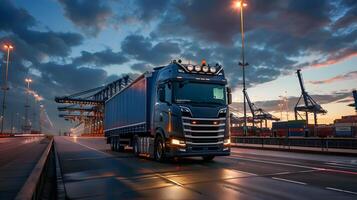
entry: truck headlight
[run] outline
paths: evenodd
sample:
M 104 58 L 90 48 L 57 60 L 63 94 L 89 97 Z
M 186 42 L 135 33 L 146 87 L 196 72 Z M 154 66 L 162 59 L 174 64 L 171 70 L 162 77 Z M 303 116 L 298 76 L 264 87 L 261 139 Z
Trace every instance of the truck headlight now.
M 200 65 L 196 65 L 195 67 L 195 71 L 199 72 L 200 70 L 201 72 L 201 66 Z
M 224 145 L 230 145 L 231 143 L 231 142 L 230 138 L 224 140 Z
M 219 113 L 226 113 L 227 112 L 227 108 L 223 108 L 219 110 Z
M 176 139 L 171 139 L 171 144 L 174 145 L 182 146 L 186 146 L 185 141 Z

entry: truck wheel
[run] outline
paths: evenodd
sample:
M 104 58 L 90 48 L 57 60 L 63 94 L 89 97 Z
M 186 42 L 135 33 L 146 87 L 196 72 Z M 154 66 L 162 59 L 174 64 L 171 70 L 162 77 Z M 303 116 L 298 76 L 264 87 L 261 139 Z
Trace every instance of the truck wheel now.
M 119 152 L 123 152 L 125 148 L 124 146 L 120 145 L 120 138 L 121 137 L 117 136 L 115 142 L 115 150 Z
M 161 136 L 158 136 L 155 143 L 155 160 L 160 161 L 158 162 L 163 162 L 165 159 L 165 151 L 164 142 Z
M 111 150 L 114 151 L 115 150 L 114 147 L 114 143 L 113 138 L 110 138 L 110 142 Z
M 216 157 L 211 155 L 210 155 L 208 156 L 202 156 L 203 160 L 206 161 L 211 161 Z
M 140 154 L 139 149 L 139 142 L 138 137 L 134 137 L 133 146 L 134 154 L 135 156 L 139 156 L 139 152 Z
M 125 147 L 120 145 L 120 143 L 118 143 L 118 151 L 120 152 L 124 152 L 125 151 Z

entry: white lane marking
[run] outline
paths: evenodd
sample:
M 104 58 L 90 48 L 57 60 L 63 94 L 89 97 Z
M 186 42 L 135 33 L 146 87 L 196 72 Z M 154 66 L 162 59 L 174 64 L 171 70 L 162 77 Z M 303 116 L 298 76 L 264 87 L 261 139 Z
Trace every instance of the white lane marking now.
M 353 165 L 340 163 L 328 162 L 325 163 L 325 164 L 337 166 L 341 166 L 353 168 L 357 167 L 357 165 Z
M 287 166 L 294 167 L 309 169 L 314 170 L 320 170 L 321 168 L 312 167 L 308 166 L 293 164 L 285 163 L 275 162 L 263 160 L 250 159 L 236 156 L 230 156 L 234 159 L 239 160 L 244 160 L 256 162 L 271 164 Z
M 293 173 L 300 173 L 298 172 L 280 172 L 278 173 L 274 173 L 274 175 L 285 175 Z
M 357 192 L 354 192 L 346 190 L 338 189 L 339 188 L 326 187 L 326 189 L 340 192 L 344 192 L 345 193 L 357 195 Z
M 98 157 L 91 157 L 79 158 L 65 159 L 67 161 L 73 161 L 88 160 L 93 160 L 106 158 L 108 157 L 100 157 L 96 156 Z M 112 157 L 114 158 L 114 156 L 109 156 Z
M 176 181 L 166 177 L 167 176 L 164 176 L 158 173 L 153 173 L 156 175 L 169 182 L 174 183 L 172 184 L 177 185 L 183 187 L 184 187 L 184 185 Z
M 113 157 L 108 154 L 97 149 L 90 147 L 79 142 L 75 142 L 71 140 L 67 139 L 66 140 L 76 144 L 78 144 L 87 148 L 101 153 L 107 156 L 108 157 Z
M 306 185 L 306 183 L 297 181 L 295 181 L 287 179 L 280 178 L 274 177 L 271 178 L 275 180 L 283 181 L 287 182 L 292 183 L 303 185 Z
M 254 176 L 258 176 L 258 174 L 256 174 L 248 172 L 238 170 L 229 168 L 227 169 L 231 170 L 241 173 Z

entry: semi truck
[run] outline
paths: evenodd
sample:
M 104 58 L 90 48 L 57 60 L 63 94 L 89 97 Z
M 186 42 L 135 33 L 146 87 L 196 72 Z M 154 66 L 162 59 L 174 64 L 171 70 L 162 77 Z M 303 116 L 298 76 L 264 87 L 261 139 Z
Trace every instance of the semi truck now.
M 201 157 L 207 161 L 212 160 L 216 156 L 230 156 L 230 140 L 229 105 L 231 101 L 231 91 L 227 84 L 222 65 L 209 65 L 204 60 L 199 65 L 183 64 L 181 60 L 175 60 L 166 66 L 158 67 L 149 72 L 144 73 L 115 95 L 104 102 L 104 133 L 113 151 L 123 151 L 127 147 L 132 148 L 135 155 L 149 157 L 159 161 L 163 161 L 169 158 L 178 157 Z

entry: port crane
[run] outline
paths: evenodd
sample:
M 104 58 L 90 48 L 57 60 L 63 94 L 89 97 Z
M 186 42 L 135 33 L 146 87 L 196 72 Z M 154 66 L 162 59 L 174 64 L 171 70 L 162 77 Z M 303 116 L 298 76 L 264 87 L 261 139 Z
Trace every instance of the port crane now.
M 59 117 L 61 117 L 68 121 L 77 123 L 76 127 L 80 127 L 80 124 L 84 124 L 84 133 L 90 134 L 101 135 L 103 134 L 103 120 L 104 102 L 116 94 L 128 85 L 133 80 L 128 76 L 126 75 L 106 85 L 98 87 L 83 91 L 67 96 L 55 97 L 55 102 L 61 104 L 65 104 L 65 106 L 61 106 L 57 108 L 59 112 Z
M 298 119 L 299 116 L 302 120 L 303 118 L 299 112 L 304 112 L 305 114 L 306 125 L 308 125 L 309 115 L 309 113 L 313 113 L 314 115 L 314 121 L 315 127 L 317 124 L 317 114 L 326 114 L 327 112 L 326 110 L 322 108 L 322 106 L 317 103 L 316 102 L 306 91 L 304 85 L 303 79 L 301 73 L 301 69 L 298 69 L 297 71 L 297 75 L 298 77 L 301 90 L 301 95 L 298 100 L 296 104 L 294 109 L 295 115 L 295 120 L 299 120 Z M 301 105 L 300 106 L 300 101 L 303 100 L 303 104 Z
M 352 93 L 353 93 L 354 103 L 350 104 L 349 105 L 349 106 L 354 107 L 356 112 L 357 112 L 357 90 L 353 90 Z
M 262 124 L 264 121 L 265 127 L 266 129 L 267 127 L 267 122 L 268 120 L 275 121 L 279 121 L 280 119 L 267 112 L 261 108 L 258 108 L 255 104 L 251 102 L 250 98 L 246 90 L 244 90 L 244 94 L 247 101 L 248 106 L 252 114 L 252 122 L 251 120 L 253 127 L 254 127 L 256 123 L 260 123 L 260 128 L 263 128 Z

